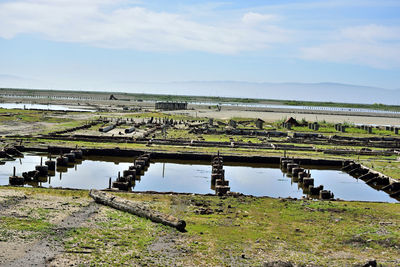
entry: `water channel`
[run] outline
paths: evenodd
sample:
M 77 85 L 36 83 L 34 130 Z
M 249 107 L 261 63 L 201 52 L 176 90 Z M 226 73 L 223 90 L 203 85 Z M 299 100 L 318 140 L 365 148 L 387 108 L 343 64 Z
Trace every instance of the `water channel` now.
M 135 184 L 132 191 L 148 191 L 211 194 L 216 193 L 211 188 L 211 166 L 210 162 L 186 161 L 152 161 L 149 167 Z M 238 192 L 248 195 L 276 197 L 291 197 L 300 198 L 306 195 L 299 184 L 294 182 L 282 172 L 278 165 L 253 164 L 239 165 L 224 163 L 225 177 L 230 183 L 231 191 Z M 62 168 L 57 168 L 55 173 L 27 186 L 55 187 L 85 189 L 103 189 L 108 187 L 110 176 L 114 182 L 118 174 L 132 165 L 134 158 L 100 157 L 85 157 L 84 161 Z M 350 200 L 392 202 L 399 202 L 383 191 L 377 190 L 369 186 L 363 181 L 355 178 L 337 169 L 326 169 L 318 167 L 310 167 L 311 175 L 314 179 L 315 186 L 323 185 L 324 189 L 331 190 L 337 199 Z M 17 171 L 16 175 L 20 175 L 24 172 L 35 170 L 35 165 L 39 165 L 41 156 L 36 154 L 25 154 L 24 158 L 17 158 L 0 166 L 0 185 L 7 185 L 15 165 Z M 43 162 L 48 159 L 48 155 L 43 155 Z
M 94 112 L 94 110 L 73 107 L 60 105 L 55 105 L 49 104 L 47 105 L 43 104 L 39 104 L 19 103 L 0 103 L 0 108 L 9 109 L 16 109 L 37 110 L 42 110 L 63 111 L 73 111 L 90 112 Z

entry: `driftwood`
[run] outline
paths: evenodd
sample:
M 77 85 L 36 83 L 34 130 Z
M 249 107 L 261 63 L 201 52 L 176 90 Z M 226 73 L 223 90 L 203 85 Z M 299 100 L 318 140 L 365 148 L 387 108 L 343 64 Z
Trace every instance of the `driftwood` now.
M 149 219 L 154 222 L 159 223 L 176 228 L 180 231 L 185 231 L 186 222 L 168 214 L 164 214 L 149 208 L 140 203 L 131 201 L 121 198 L 115 196 L 104 192 L 92 189 L 88 194 L 98 203 L 109 206 L 116 209 L 120 210 L 142 217 Z

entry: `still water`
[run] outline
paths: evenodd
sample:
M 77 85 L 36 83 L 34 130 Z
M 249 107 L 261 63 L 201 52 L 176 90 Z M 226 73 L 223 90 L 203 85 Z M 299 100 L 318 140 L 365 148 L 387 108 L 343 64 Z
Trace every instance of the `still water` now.
M 211 188 L 211 165 L 206 162 L 173 162 L 152 162 L 146 172 L 136 182 L 133 191 L 149 191 L 212 194 L 216 193 Z M 273 166 L 254 165 L 250 166 L 234 166 L 224 165 L 225 177 L 230 182 L 231 191 L 238 192 L 248 195 L 278 197 L 293 197 L 300 198 L 305 195 L 301 186 L 283 173 L 280 169 Z M 114 182 L 118 174 L 132 165 L 133 158 L 115 158 L 89 157 L 79 163 L 64 169 L 57 169 L 53 176 L 46 177 L 41 182 L 25 186 L 57 187 L 87 189 L 107 189 L 110 176 Z M 314 186 L 324 185 L 324 189 L 331 190 L 337 198 L 348 200 L 399 202 L 392 198 L 385 192 L 376 190 L 367 185 L 362 180 L 358 180 L 339 170 L 311 169 L 311 176 L 315 179 Z M 24 172 L 34 170 L 35 166 L 40 164 L 40 156 L 28 154 L 13 161 L 6 161 L 5 165 L 0 165 L 0 185 L 7 185 L 14 166 L 19 176 Z M 47 156 L 43 156 L 43 162 L 47 160 Z
M 38 104 L 18 103 L 0 103 L 0 108 L 11 109 L 15 109 L 42 110 L 63 111 L 80 111 L 85 112 L 83 111 L 92 112 L 95 110 L 77 108 L 66 106 L 58 105 L 54 105 L 48 104 L 50 105 Z

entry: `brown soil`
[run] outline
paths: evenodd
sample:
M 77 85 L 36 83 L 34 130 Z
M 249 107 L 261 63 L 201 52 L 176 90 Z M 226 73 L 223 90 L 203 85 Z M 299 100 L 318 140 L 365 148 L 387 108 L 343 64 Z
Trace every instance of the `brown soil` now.
M 51 262 L 54 257 L 63 252 L 64 247 L 61 241 L 66 232 L 70 229 L 78 227 L 97 211 L 98 205 L 88 200 L 76 199 L 69 197 L 65 197 L 26 195 L 20 192 L 12 190 L 0 190 L 0 196 L 1 206 L 0 213 L 0 217 L 13 218 L 39 218 L 42 216 L 48 216 L 48 221 L 54 225 L 51 233 L 43 233 L 36 236 L 28 231 L 13 230 L 12 236 L 2 238 L 0 242 L 0 266 L 26 266 L 27 262 L 31 266 L 43 266 L 47 263 Z M 37 210 L 42 211 L 46 210 L 45 215 L 37 214 Z

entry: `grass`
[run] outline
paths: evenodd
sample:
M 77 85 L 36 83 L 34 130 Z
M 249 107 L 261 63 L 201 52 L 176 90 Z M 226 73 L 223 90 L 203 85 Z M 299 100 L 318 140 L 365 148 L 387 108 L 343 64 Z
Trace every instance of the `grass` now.
M 168 128 L 166 138 L 169 139 L 176 139 L 183 140 L 181 139 L 192 140 L 192 139 L 196 140 L 198 139 L 198 135 L 191 133 L 190 134 L 188 130 L 169 129 Z M 165 137 L 159 132 L 160 133 L 156 134 L 156 138 L 158 138 L 162 139 Z
M 144 257 L 146 248 L 165 227 L 149 223 L 148 220 L 126 213 L 106 208 L 102 212 L 101 216 L 105 218 L 102 222 L 97 222 L 91 227 L 85 227 L 71 230 L 68 234 L 68 237 L 64 243 L 67 253 L 75 253 L 85 251 L 91 251 L 90 255 L 86 256 L 86 261 L 92 265 L 118 265 L 133 261 L 138 258 Z
M 109 264 L 120 264 L 124 261 L 159 266 L 170 263 L 168 256 L 161 253 L 149 253 L 149 246 L 156 241 L 156 235 L 174 235 L 177 240 L 168 245 L 175 249 L 185 248 L 185 253 L 175 254 L 175 260 L 181 265 L 213 266 L 232 265 L 258 266 L 271 259 L 285 259 L 297 264 L 312 264 L 320 266 L 337 266 L 350 265 L 368 260 L 372 250 L 378 262 L 389 262 L 397 259 L 400 235 L 397 225 L 400 221 L 400 206 L 395 204 L 348 202 L 330 202 L 298 201 L 248 197 L 234 198 L 230 197 L 224 198 L 200 196 L 184 196 L 133 194 L 119 194 L 119 196 L 138 201 L 149 203 L 158 210 L 169 213 L 184 219 L 187 223 L 187 233 L 178 234 L 172 229 L 156 225 L 149 221 L 116 211 L 105 210 L 107 220 L 99 222 L 95 226 L 71 232 L 69 241 L 66 242 L 67 249 L 88 250 L 92 252 L 86 256 L 86 263 L 95 264 L 102 262 Z M 213 210 L 214 214 L 200 215 L 195 212 L 200 206 Z
M 130 214 L 103 206 L 80 227 L 69 230 L 66 235 L 58 237 L 66 253 L 60 256 L 77 260 L 83 266 L 114 265 L 168 266 L 172 265 L 187 266 L 259 266 L 266 261 L 280 260 L 289 261 L 298 265 L 337 266 L 348 266 L 364 263 L 372 257 L 384 265 L 395 266 L 399 263 L 398 255 L 400 246 L 400 208 L 399 204 L 337 201 L 324 201 L 259 198 L 247 196 L 237 197 L 219 197 L 213 196 L 112 193 L 121 197 L 146 204 L 152 208 L 185 220 L 187 224 L 186 233 L 181 233 L 173 229 Z M 30 238 L 46 238 L 57 226 L 47 222 L 53 212 L 58 213 L 63 212 L 62 206 L 56 206 L 50 212 L 45 208 L 52 197 L 72 197 L 77 203 L 88 198 L 88 190 L 60 190 L 41 188 L 26 188 L 0 187 L 0 195 L 3 190 L 14 190 L 21 191 L 30 198 L 43 199 L 33 207 L 20 207 L 18 216 L 8 215 L 0 218 L 0 240 L 5 241 L 11 240 L 16 230 L 21 238 L 24 233 Z M 202 215 L 196 212 L 201 208 L 212 210 L 212 214 Z
M 319 129 L 318 131 L 313 131 L 315 130 L 310 129 L 306 126 L 296 126 L 292 127 L 292 131 L 301 132 L 308 132 L 324 134 L 330 133 L 332 134 L 344 136 L 370 137 L 378 135 L 379 136 L 397 136 L 391 131 L 385 131 L 387 130 L 373 128 L 371 134 L 368 134 L 368 132 L 364 130 L 351 125 L 347 127 L 345 133 L 340 132 L 336 131 L 336 130 L 333 125 L 329 124 L 322 124 Z
M 88 122 L 87 121 L 81 120 L 73 120 L 65 122 L 54 123 L 54 125 L 48 127 L 39 134 L 48 134 L 55 131 L 60 131 L 76 127 L 84 125 Z
M 296 200 L 247 197 L 221 197 L 190 195 L 169 195 L 113 193 L 121 197 L 145 203 L 153 208 L 185 220 L 187 224 L 187 233 L 180 233 L 173 229 L 127 213 L 103 207 L 82 227 L 71 229 L 63 240 L 67 257 L 78 254 L 82 265 L 119 265 L 123 264 L 157 266 L 175 265 L 192 266 L 212 266 L 233 265 L 260 266 L 263 262 L 280 259 L 298 264 L 325 266 L 346 266 L 363 263 L 371 258 L 371 253 L 378 262 L 390 266 L 395 265 L 400 245 L 400 232 L 398 228 L 400 221 L 400 208 L 399 204 L 379 203 Z M 25 209 L 28 218 L 3 217 L 0 221 L 2 228 L 1 236 L 6 239 L 9 230 L 44 233 L 54 226 L 41 219 L 35 219 L 29 216 L 30 209 Z M 57 190 L 41 188 L 17 188 L 27 194 L 38 196 L 73 196 L 78 198 L 87 197 L 87 191 Z M 210 209 L 214 213 L 207 215 L 201 215 L 195 212 L 200 208 Z M 50 216 L 40 206 L 33 210 L 44 217 Z M 163 249 L 153 250 L 159 246 Z M 10 188 L 0 188 L 5 191 Z
M 7 190 L 11 189 L 16 191 L 20 191 L 24 193 L 25 195 L 34 197 L 35 196 L 57 196 L 66 197 L 85 198 L 89 198 L 87 190 L 72 190 L 58 189 L 54 189 L 54 188 L 50 190 L 46 188 L 38 188 L 16 187 L 6 186 L 2 186 L 1 185 L 0 190 Z
M 391 177 L 396 179 L 400 179 L 400 161 L 393 160 L 385 161 L 377 159 L 374 159 L 370 160 L 363 160 L 361 161 L 364 165 L 374 169 L 375 170 L 385 174 Z
M 7 228 L 13 230 L 24 231 L 45 232 L 50 230 L 51 229 L 53 225 L 49 223 L 42 219 L 26 218 L 3 217 L 2 218 L 1 216 L 0 221 L 1 228 Z

